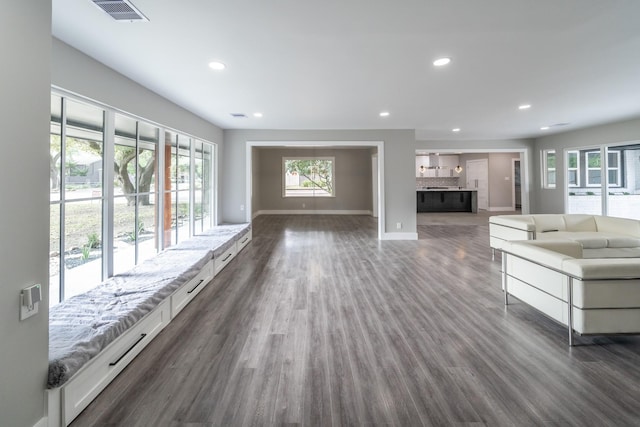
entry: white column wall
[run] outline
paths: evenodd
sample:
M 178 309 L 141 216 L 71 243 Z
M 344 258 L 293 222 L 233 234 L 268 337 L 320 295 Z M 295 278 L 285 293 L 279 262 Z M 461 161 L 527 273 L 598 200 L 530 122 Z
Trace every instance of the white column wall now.
M 9 1 L 3 3 L 0 15 L 0 51 L 3 55 L 0 70 L 0 91 L 2 98 L 0 105 L 0 174 L 0 243 L 1 247 L 0 272 L 0 424 L 19 427 L 31 426 L 44 421 L 44 392 L 47 379 L 48 339 L 48 300 L 49 202 L 49 155 L 51 20 L 51 1 Z M 40 282 L 44 300 L 40 304 L 39 313 L 23 321 L 19 320 L 20 289 Z

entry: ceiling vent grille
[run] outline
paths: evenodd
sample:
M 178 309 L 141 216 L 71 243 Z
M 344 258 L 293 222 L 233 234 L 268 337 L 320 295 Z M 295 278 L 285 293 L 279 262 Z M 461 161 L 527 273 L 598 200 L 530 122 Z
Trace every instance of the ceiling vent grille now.
M 242 113 L 230 113 L 231 116 L 235 118 L 247 118 L 246 114 Z
M 92 0 L 93 3 L 116 20 L 121 21 L 138 22 L 149 21 L 129 0 Z

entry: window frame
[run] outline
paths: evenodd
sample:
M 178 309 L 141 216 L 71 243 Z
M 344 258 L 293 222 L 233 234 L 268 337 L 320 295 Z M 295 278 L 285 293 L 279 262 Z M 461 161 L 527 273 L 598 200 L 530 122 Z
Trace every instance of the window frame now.
M 607 172 L 607 181 L 606 183 L 608 187 L 622 187 L 621 180 L 622 176 L 621 159 L 622 161 L 621 150 L 609 150 L 608 147 L 605 151 L 607 156 L 607 164 L 606 162 L 607 169 L 606 174 Z M 616 160 L 617 167 L 610 167 L 609 157 L 612 153 L 616 156 Z M 616 172 L 616 183 L 612 184 L 609 178 L 611 170 Z
M 50 177 L 50 215 L 56 215 L 55 228 L 50 228 L 50 246 L 55 245 L 54 251 L 60 253 L 58 265 L 50 273 L 50 289 L 56 291 L 50 293 L 50 306 L 56 305 L 71 296 L 67 291 L 78 284 L 73 281 L 67 281 L 64 262 L 68 255 L 65 251 L 66 236 L 65 221 L 69 220 L 66 207 L 68 203 L 100 201 L 101 219 L 101 253 L 100 280 L 84 284 L 80 292 L 85 292 L 114 275 L 113 263 L 116 256 L 113 242 L 115 233 L 114 226 L 116 199 L 124 199 L 124 195 L 117 191 L 113 167 L 104 167 L 114 162 L 115 150 L 118 145 L 134 147 L 134 134 L 128 135 L 129 144 L 124 144 L 124 139 L 118 143 L 119 136 L 116 131 L 116 116 L 121 116 L 136 122 L 135 140 L 136 156 L 134 169 L 128 172 L 135 175 L 135 195 L 136 202 L 143 196 L 155 197 L 154 215 L 157 219 L 155 226 L 156 251 L 160 251 L 171 245 L 164 242 L 164 211 L 167 207 L 164 201 L 164 194 L 179 189 L 165 188 L 165 133 L 179 134 L 190 140 L 190 147 L 198 140 L 208 154 L 206 165 L 207 184 L 207 218 L 202 218 L 202 228 L 209 229 L 217 224 L 217 193 L 218 149 L 217 144 L 174 129 L 156 122 L 137 116 L 56 87 L 52 85 L 50 94 L 52 101 L 49 142 L 50 148 L 54 137 L 60 140 L 60 157 L 51 165 L 59 170 L 54 187 L 53 176 Z M 69 125 L 66 118 L 66 106 L 70 102 L 101 110 L 102 120 L 101 130 L 102 156 L 100 169 L 102 174 L 100 191 L 90 197 L 72 198 L 66 197 L 65 156 Z M 154 158 L 156 171 L 154 181 L 148 192 L 140 192 L 140 166 L 141 145 L 140 126 L 149 126 L 157 129 Z M 189 184 L 182 189 L 189 192 L 189 205 L 192 212 L 196 188 L 193 184 L 195 157 L 195 150 L 191 149 L 189 155 Z M 140 206 L 136 203 L 133 237 L 136 244 L 135 264 L 145 261 L 138 256 L 138 223 Z M 190 211 L 188 228 L 183 237 L 188 238 L 197 233 L 195 227 L 195 216 Z M 49 148 L 50 156 L 54 155 Z M 187 178 L 185 170 L 185 183 Z
M 581 164 L 580 151 L 578 150 L 566 150 L 567 160 L 567 187 L 580 187 L 581 177 L 581 173 L 580 162 Z M 570 167 L 569 162 L 572 155 L 575 155 L 576 159 L 576 167 Z M 573 170 L 575 172 L 576 180 L 575 184 L 570 182 L 570 174 Z
M 542 187 L 545 189 L 555 189 L 557 181 L 557 153 L 555 149 L 546 149 L 542 151 Z M 550 168 L 549 163 L 549 154 L 553 154 L 554 158 L 555 166 Z M 549 179 L 549 174 L 553 174 L 554 178 L 554 182 L 552 184 Z
M 335 171 L 336 165 L 335 160 L 335 156 L 282 156 L 282 163 L 281 177 L 282 185 L 282 198 L 329 198 L 336 197 L 336 192 Z M 330 194 L 315 194 L 315 189 L 313 194 L 287 194 L 287 174 L 286 161 L 293 161 L 320 160 L 327 160 L 331 162 L 331 176 L 332 190 Z

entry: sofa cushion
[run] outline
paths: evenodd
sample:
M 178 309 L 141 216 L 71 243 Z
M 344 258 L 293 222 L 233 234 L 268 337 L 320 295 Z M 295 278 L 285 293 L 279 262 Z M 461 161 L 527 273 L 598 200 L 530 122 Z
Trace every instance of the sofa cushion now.
M 587 259 L 604 258 L 640 258 L 640 247 L 628 248 L 616 248 L 606 247 L 608 248 L 592 249 L 583 249 L 583 258 Z
M 608 241 L 607 247 L 612 248 L 631 248 L 640 247 L 640 239 L 631 237 L 608 237 L 607 241 Z
M 536 233 L 536 238 L 539 240 L 546 240 L 550 239 L 554 240 L 563 239 L 575 241 L 589 240 L 596 239 L 603 239 L 603 240 L 606 247 L 606 240 L 607 236 L 602 234 L 603 233 L 585 231 L 583 232 L 561 231 L 548 231 L 541 233 Z
M 583 249 L 600 249 L 608 247 L 608 239 L 605 237 L 585 237 L 581 238 L 577 238 L 571 239 L 578 242 L 582 245 Z

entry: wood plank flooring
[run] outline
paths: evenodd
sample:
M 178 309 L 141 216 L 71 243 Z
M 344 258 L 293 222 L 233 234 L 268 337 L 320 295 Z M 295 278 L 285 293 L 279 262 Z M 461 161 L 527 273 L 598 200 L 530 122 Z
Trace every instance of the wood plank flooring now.
M 499 260 L 491 262 L 487 222 L 418 226 L 419 241 L 377 241 L 375 220 L 365 216 L 281 216 L 256 217 L 253 227 L 253 240 L 179 315 L 74 422 L 72 426 L 233 426 L 266 425 L 346 426 L 355 425 L 430 426 L 467 425 L 509 426 L 560 425 L 593 426 L 640 426 L 640 337 L 579 337 L 577 347 L 568 348 L 565 329 L 515 299 L 506 311 L 500 289 Z

